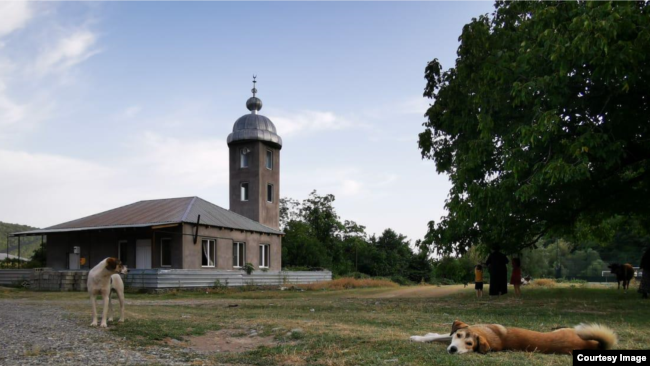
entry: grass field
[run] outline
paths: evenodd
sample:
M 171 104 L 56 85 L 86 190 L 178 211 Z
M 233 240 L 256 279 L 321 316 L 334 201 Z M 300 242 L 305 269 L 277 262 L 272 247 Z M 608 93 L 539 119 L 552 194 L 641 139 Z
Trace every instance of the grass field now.
M 267 339 L 273 341 L 265 346 L 245 352 L 213 352 L 201 355 L 208 363 L 219 364 L 270 365 L 449 365 L 568 365 L 573 362 L 570 356 L 506 352 L 483 355 L 472 354 L 459 356 L 447 355 L 444 345 L 410 343 L 408 339 L 410 335 L 449 331 L 451 322 L 457 318 L 469 323 L 496 323 L 544 331 L 560 326 L 572 326 L 582 322 L 599 322 L 611 327 L 619 334 L 619 349 L 649 348 L 650 342 L 650 302 L 642 300 L 633 289 L 626 294 L 609 287 L 566 286 L 551 288 L 524 287 L 524 298 L 520 300 L 507 296 L 497 299 L 476 300 L 472 289 L 461 289 L 450 295 L 439 297 L 385 297 L 393 288 L 328 291 L 248 291 L 228 290 L 211 292 L 181 292 L 155 295 L 127 294 L 127 323 L 110 325 L 109 331 L 138 345 L 167 344 L 174 338 L 174 347 L 185 350 L 193 337 L 220 330 L 229 332 L 231 337 Z M 37 293 L 13 290 L 0 292 L 0 298 L 22 298 L 32 301 L 49 301 L 69 309 L 80 322 L 90 323 L 89 306 L 84 295 L 77 293 Z M 255 337 L 248 336 L 253 329 L 258 333 Z

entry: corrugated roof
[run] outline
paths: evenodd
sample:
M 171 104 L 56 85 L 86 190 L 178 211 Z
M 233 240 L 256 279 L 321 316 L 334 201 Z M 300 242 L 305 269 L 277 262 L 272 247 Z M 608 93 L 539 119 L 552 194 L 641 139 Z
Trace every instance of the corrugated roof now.
M 14 233 L 11 235 L 18 235 L 41 234 L 58 232 L 75 231 L 130 227 L 142 227 L 176 223 L 196 223 L 198 215 L 201 215 L 201 224 L 264 233 L 281 234 L 281 231 L 266 226 L 260 223 L 211 203 L 198 197 L 175 198 L 141 201 L 75 220 L 52 226 L 44 229 Z

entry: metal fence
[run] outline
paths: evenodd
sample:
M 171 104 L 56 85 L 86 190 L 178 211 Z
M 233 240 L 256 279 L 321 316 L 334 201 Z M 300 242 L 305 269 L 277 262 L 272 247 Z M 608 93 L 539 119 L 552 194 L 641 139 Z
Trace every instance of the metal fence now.
M 191 288 L 222 286 L 277 286 L 297 284 L 306 284 L 332 280 L 332 273 L 327 271 L 255 271 L 249 275 L 242 271 L 212 270 L 155 269 L 137 270 L 133 269 L 124 278 L 125 286 L 133 288 L 154 289 Z M 82 291 L 86 290 L 87 271 L 80 271 L 41 269 L 9 269 L 0 271 L 0 285 L 9 286 L 21 286 L 30 287 L 37 290 L 64 291 Z
M 206 287 L 221 286 L 242 286 L 246 285 L 261 286 L 275 286 L 297 284 L 306 284 L 332 280 L 332 273 L 328 271 L 302 271 L 298 272 L 286 271 L 256 271 L 249 275 L 242 271 L 212 270 L 152 269 L 150 270 L 131 270 L 125 280 L 125 285 L 134 288 L 150 288 L 154 289 Z
M 33 269 L 0 269 L 0 285 L 5 286 L 22 286 L 25 281 L 29 281 L 33 272 Z

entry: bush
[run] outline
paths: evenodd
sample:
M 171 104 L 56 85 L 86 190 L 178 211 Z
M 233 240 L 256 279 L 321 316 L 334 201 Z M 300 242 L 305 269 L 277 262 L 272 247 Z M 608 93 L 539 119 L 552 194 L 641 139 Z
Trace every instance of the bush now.
M 402 276 L 398 275 L 393 275 L 390 279 L 391 281 L 396 283 L 400 285 L 412 285 L 413 283 L 413 282 L 406 278 Z
M 328 281 L 310 284 L 298 285 L 296 287 L 306 290 L 338 290 L 360 288 L 368 288 L 391 287 L 400 287 L 397 283 L 391 281 L 380 279 L 357 279 L 349 277 Z

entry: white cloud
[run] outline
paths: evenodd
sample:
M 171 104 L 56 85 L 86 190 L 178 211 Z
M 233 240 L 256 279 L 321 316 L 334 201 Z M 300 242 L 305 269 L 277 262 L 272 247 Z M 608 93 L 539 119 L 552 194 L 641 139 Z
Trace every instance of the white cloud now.
M 18 122 L 24 118 L 26 114 L 26 106 L 18 104 L 7 96 L 5 91 L 6 87 L 0 78 L 0 127 L 5 126 L 12 125 Z
M 44 225 L 49 225 L 68 219 L 72 219 L 92 212 L 92 207 L 107 199 L 111 192 L 110 186 L 118 174 L 110 168 L 78 159 L 44 154 L 0 150 L 0 168 L 4 178 L 0 180 L 0 215 L 1 221 L 23 222 Z
M 142 111 L 142 107 L 138 105 L 134 105 L 127 108 L 123 111 L 122 111 L 118 117 L 121 119 L 131 119 L 135 117 Z
M 133 139 L 125 149 L 128 153 L 124 157 L 109 164 L 101 164 L 86 160 L 50 154 L 31 153 L 18 151 L 0 150 L 0 171 L 3 177 L 0 181 L 0 221 L 9 221 L 44 227 L 96 213 L 140 200 L 195 195 L 207 195 L 202 198 L 210 199 L 227 193 L 229 155 L 222 138 L 199 140 L 195 139 L 185 140 L 164 136 L 150 132 Z
M 35 72 L 39 75 L 43 75 L 55 72 L 62 72 L 77 64 L 86 60 L 99 52 L 94 46 L 96 42 L 97 38 L 95 34 L 88 30 L 84 29 L 77 31 L 58 40 L 54 46 L 45 50 L 37 59 L 33 67 Z
M 162 136 L 152 132 L 147 132 L 132 143 L 135 147 L 133 164 L 137 165 L 139 170 L 149 177 L 163 180 L 167 184 L 179 187 L 191 187 L 195 189 L 200 189 L 216 185 L 224 185 L 228 183 L 229 165 L 229 151 L 224 142 L 226 138 L 202 139 L 188 139 L 184 140 L 172 137 Z
M 0 1 L 0 37 L 5 36 L 25 26 L 32 17 L 33 16 L 33 12 L 31 8 L 31 4 L 26 1 Z
M 281 136 L 289 136 L 317 131 L 332 130 L 341 130 L 353 127 L 353 123 L 346 119 L 332 112 L 316 111 L 307 110 L 301 111 L 294 114 L 279 113 L 276 115 L 269 116 L 280 132 Z
M 420 116 L 423 116 L 429 108 L 432 103 L 432 100 L 427 98 L 421 97 L 415 97 L 398 104 L 397 110 L 402 113 L 407 114 L 416 114 Z
M 353 180 L 347 179 L 349 180 L 344 180 L 341 182 L 340 191 L 343 196 L 349 196 L 358 194 L 361 190 L 363 186 L 361 182 L 354 180 Z

